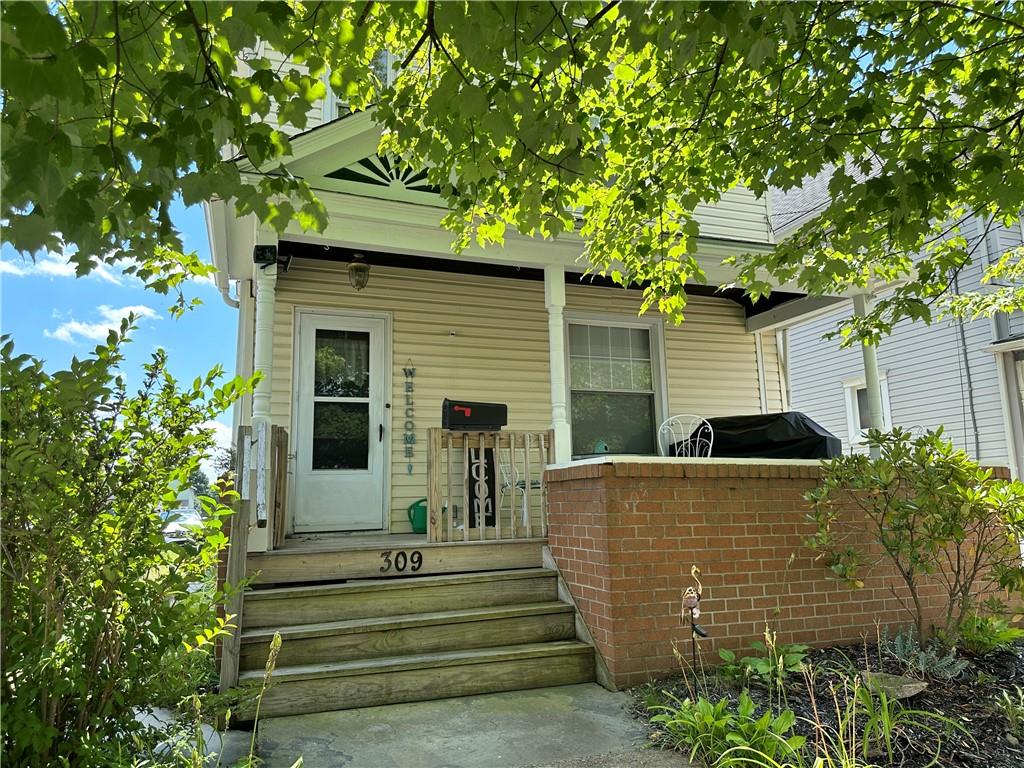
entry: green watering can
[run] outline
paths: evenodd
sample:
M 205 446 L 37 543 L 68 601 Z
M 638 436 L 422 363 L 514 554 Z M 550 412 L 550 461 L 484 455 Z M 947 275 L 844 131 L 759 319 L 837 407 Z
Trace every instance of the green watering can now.
M 408 518 L 414 533 L 418 534 L 422 534 L 426 533 L 427 521 L 427 499 L 423 498 L 413 503 L 408 507 Z

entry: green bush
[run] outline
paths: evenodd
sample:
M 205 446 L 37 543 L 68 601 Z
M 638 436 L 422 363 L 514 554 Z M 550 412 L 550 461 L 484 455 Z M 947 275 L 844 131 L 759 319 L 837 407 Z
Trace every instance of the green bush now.
M 1014 686 L 1013 690 L 1003 690 L 996 701 L 996 706 L 1006 721 L 1008 732 L 1019 739 L 1024 738 L 1024 689 L 1019 686 Z
M 989 616 L 971 615 L 960 625 L 959 646 L 966 652 L 974 656 L 983 656 L 998 650 L 1006 649 L 1024 638 L 1024 629 L 1012 627 L 1005 618 L 998 616 Z
M 0 405 L 0 475 L 3 540 L 2 577 L 3 708 L 2 731 L 5 765 L 114 765 L 130 763 L 145 739 L 135 714 L 168 694 L 160 663 L 187 645 L 205 654 L 225 624 L 214 615 L 217 596 L 208 590 L 191 591 L 189 587 L 208 578 L 225 543 L 220 520 L 229 510 L 207 499 L 207 512 L 187 548 L 165 539 L 162 509 L 171 504 L 201 456 L 209 452 L 213 437 L 202 425 L 229 407 L 244 387 L 237 379 L 217 388 L 218 369 L 181 390 L 167 372 L 164 353 L 156 352 L 137 393 L 129 394 L 117 371 L 128 326 L 127 322 L 88 358 L 73 360 L 68 370 L 47 373 L 40 361 L 16 353 L 9 338 L 2 339 L 2 401 Z
M 833 571 L 853 586 L 861 586 L 860 572 L 887 559 L 906 587 L 906 596 L 891 590 L 914 621 L 917 638 L 924 638 L 929 627 L 921 589 L 926 582 L 942 586 L 942 612 L 937 628 L 942 641 L 953 647 L 958 640 L 961 625 L 987 593 L 998 587 L 1024 591 L 1024 572 L 1018 543 L 1024 536 L 1024 483 L 999 480 L 942 437 L 942 429 L 915 437 L 898 428 L 889 433 L 870 430 L 867 442 L 881 453 L 878 459 L 863 455 L 843 456 L 824 463 L 821 486 L 806 494 L 813 507 L 810 517 L 817 530 L 805 543 L 828 561 Z M 862 547 L 864 528 L 883 553 L 877 557 L 871 555 L 872 547 Z

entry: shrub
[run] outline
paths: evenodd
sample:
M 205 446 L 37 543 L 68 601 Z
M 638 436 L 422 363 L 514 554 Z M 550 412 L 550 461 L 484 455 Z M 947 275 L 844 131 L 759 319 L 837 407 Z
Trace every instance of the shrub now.
M 868 444 L 880 451 L 878 459 L 863 455 L 842 456 L 823 464 L 822 485 L 806 494 L 813 510 L 810 517 L 818 529 L 805 543 L 829 561 L 834 572 L 853 586 L 863 586 L 859 574 L 864 567 L 874 565 L 869 549 L 857 543 L 865 527 L 882 552 L 878 560 L 890 560 L 907 590 L 908 599 L 890 587 L 904 609 L 913 617 L 918 638 L 926 636 L 926 612 L 920 589 L 927 579 L 942 586 L 943 613 L 938 628 L 945 643 L 956 644 L 962 622 L 972 612 L 981 596 L 999 586 L 1022 591 L 1024 575 L 1018 543 L 1024 534 L 1024 483 L 998 480 L 942 437 L 942 429 L 915 437 L 898 428 L 889 433 L 870 430 Z
M 973 615 L 966 618 L 961 624 L 959 639 L 959 647 L 969 654 L 976 656 L 983 656 L 998 650 L 1006 649 L 1024 638 L 1024 629 L 1012 627 L 1005 618 L 998 616 L 987 616 Z
M 40 361 L 15 353 L 11 340 L 2 341 L 2 402 L 0 406 L 0 506 L 4 533 L 2 562 L 3 698 L 2 740 L 7 765 L 116 765 L 131 759 L 141 735 L 135 712 L 163 694 L 160 661 L 187 644 L 205 651 L 225 625 L 216 619 L 213 592 L 189 588 L 209 575 L 225 542 L 220 524 L 228 509 L 207 499 L 207 512 L 187 548 L 166 539 L 161 508 L 171 504 L 213 439 L 201 426 L 227 408 L 243 390 L 238 380 L 216 387 L 217 370 L 181 390 L 167 372 L 165 354 L 156 352 L 137 393 L 131 396 L 117 371 L 128 328 L 127 322 L 89 357 L 72 361 L 69 369 L 47 374 Z

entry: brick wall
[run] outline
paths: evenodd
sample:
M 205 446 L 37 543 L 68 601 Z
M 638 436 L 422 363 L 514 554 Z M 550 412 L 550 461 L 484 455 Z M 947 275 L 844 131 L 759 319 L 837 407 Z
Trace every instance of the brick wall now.
M 689 658 L 691 633 L 680 617 L 681 591 L 693 583 L 689 572 L 693 563 L 701 567 L 704 588 L 700 622 L 711 635 L 699 644 L 705 663 L 716 663 L 719 649 L 745 650 L 753 640 L 762 638 L 766 620 L 778 631 L 778 641 L 821 645 L 857 641 L 876 634 L 876 626 L 906 626 L 910 621 L 889 588 L 902 583 L 893 571 L 878 566 L 867 572 L 863 589 L 852 589 L 830 577 L 831 572 L 802 545 L 813 529 L 803 494 L 818 483 L 819 467 L 809 464 L 607 463 L 548 470 L 546 477 L 549 496 L 549 548 L 616 686 L 632 685 L 679 671 L 672 642 Z M 938 589 L 925 586 L 921 591 L 934 612 Z

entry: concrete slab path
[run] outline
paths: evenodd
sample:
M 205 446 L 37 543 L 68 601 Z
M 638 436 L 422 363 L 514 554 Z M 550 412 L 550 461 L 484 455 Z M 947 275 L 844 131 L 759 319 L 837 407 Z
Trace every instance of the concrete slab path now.
M 277 718 L 265 720 L 259 725 L 258 750 L 266 768 L 288 768 L 301 755 L 306 768 L 682 768 L 689 764 L 678 754 L 644 749 L 645 731 L 627 712 L 628 696 L 611 692 L 593 684 L 587 684 Z

